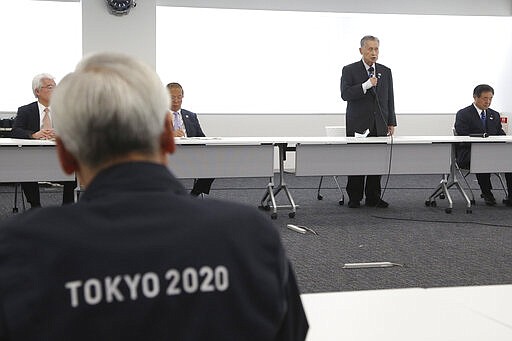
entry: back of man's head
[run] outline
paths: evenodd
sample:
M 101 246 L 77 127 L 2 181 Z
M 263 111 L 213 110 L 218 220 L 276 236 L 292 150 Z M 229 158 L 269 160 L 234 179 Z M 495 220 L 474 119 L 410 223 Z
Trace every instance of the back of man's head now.
M 76 70 L 62 79 L 53 94 L 51 103 L 56 133 L 68 151 L 80 162 L 90 167 L 97 167 L 105 163 L 132 153 L 155 154 L 159 149 L 159 144 L 168 108 L 169 99 L 167 91 L 154 71 L 147 65 L 126 55 L 114 53 L 100 53 L 85 58 L 77 65 Z

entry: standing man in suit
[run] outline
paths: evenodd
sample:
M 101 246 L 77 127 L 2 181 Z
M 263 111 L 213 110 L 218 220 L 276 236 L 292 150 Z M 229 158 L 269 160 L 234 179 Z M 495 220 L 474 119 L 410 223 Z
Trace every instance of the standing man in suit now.
M 50 106 L 50 101 L 53 90 L 56 85 L 54 77 L 46 73 L 36 75 L 33 79 L 32 84 L 33 94 L 38 100 L 29 104 L 18 108 L 17 114 L 14 121 L 11 135 L 13 138 L 28 139 L 32 139 L 55 140 L 55 134 L 52 121 L 52 114 Z M 41 207 L 39 187 L 37 182 L 24 182 L 20 185 L 31 207 Z M 72 203 L 74 200 L 74 189 L 77 183 L 73 181 L 61 182 L 64 186 L 63 195 L 63 204 Z
M 173 82 L 166 85 L 170 96 L 170 109 L 174 132 L 174 137 L 206 137 L 202 130 L 196 114 L 192 112 L 182 108 L 182 104 L 184 93 L 182 86 L 178 83 Z M 194 196 L 198 196 L 203 193 L 208 195 L 214 179 L 208 178 L 206 179 L 195 179 L 193 187 L 190 193 Z
M 103 53 L 87 57 L 58 84 L 52 100 L 56 129 L 56 147 L 61 166 L 66 173 L 76 173 L 85 190 L 77 204 L 44 208 L 0 222 L 0 340 L 279 340 L 302 341 L 307 337 L 308 325 L 293 269 L 281 241 L 279 231 L 267 217 L 249 206 L 220 200 L 194 200 L 167 168 L 169 156 L 176 149 L 168 111 L 169 97 L 166 89 L 151 67 L 126 55 Z
M 345 66 L 342 71 L 341 84 L 341 98 L 347 102 L 346 117 L 346 130 L 347 136 L 355 136 L 355 133 L 364 133 L 369 130 L 368 136 L 384 136 L 393 134 L 396 123 L 394 104 L 393 83 L 391 70 L 386 66 L 376 63 L 379 53 L 379 39 L 373 36 L 366 36 L 361 39 L 359 50 L 362 56 L 362 60 Z M 346 189 L 349 196 L 348 207 L 353 208 L 358 208 L 363 197 L 363 191 L 366 197 L 365 206 L 386 208 L 389 204 L 381 199 L 381 175 L 366 175 L 366 184 L 364 175 L 349 176 Z
M 456 115 L 455 128 L 457 135 L 466 136 L 472 134 L 506 135 L 502 127 L 499 113 L 490 108 L 494 94 L 494 89 L 490 86 L 486 84 L 480 84 L 474 88 L 473 95 L 474 103 L 458 111 Z M 481 191 L 481 196 L 487 205 L 492 206 L 496 205 L 496 200 L 491 190 L 492 186 L 489 173 L 477 173 L 476 175 Z M 471 144 L 457 144 L 457 162 L 460 168 L 470 169 L 470 162 Z M 512 192 L 512 173 L 505 173 L 508 196 L 504 199 L 504 203 L 508 206 L 512 206 L 511 196 Z

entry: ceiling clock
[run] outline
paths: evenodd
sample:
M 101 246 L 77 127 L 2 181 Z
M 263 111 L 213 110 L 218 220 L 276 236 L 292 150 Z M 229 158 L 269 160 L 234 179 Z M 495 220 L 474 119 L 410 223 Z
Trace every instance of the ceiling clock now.
M 130 10 L 132 7 L 136 7 L 136 1 L 134 0 L 106 0 L 107 6 L 109 10 L 110 13 L 114 15 L 120 16 L 128 14 Z

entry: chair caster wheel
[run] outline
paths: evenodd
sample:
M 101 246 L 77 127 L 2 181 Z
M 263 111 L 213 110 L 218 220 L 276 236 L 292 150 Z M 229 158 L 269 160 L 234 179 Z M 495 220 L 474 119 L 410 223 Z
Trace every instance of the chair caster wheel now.
M 439 196 L 440 199 L 445 199 L 445 194 L 441 193 Z
M 473 199 L 471 199 L 470 202 L 473 206 L 475 204 L 475 200 Z
M 289 218 L 294 218 L 295 216 L 295 212 L 291 212 L 288 214 Z
M 18 213 L 18 208 L 13 208 L 13 213 Z
M 258 205 L 258 208 L 265 211 L 269 211 L 270 210 L 270 206 L 269 205 L 265 205 L 264 207 L 264 205 L 260 205 L 259 207 Z
M 272 221 L 273 220 L 277 219 L 277 213 L 272 213 L 271 216 Z
M 452 208 L 446 208 L 445 211 L 447 214 L 451 214 L 452 212 Z
M 340 206 L 343 206 L 344 204 L 344 200 L 339 200 L 339 202 L 338 202 Z
M 472 212 L 472 209 L 466 209 L 466 213 L 469 214 L 473 213 Z
M 437 202 L 434 200 L 430 201 L 426 200 L 428 201 L 425 201 L 425 206 L 436 207 L 437 207 Z
M 319 194 L 317 196 L 318 201 L 319 200 L 323 200 L 323 196 Z
M 428 200 L 425 201 L 425 206 L 430 207 L 431 206 L 431 202 Z

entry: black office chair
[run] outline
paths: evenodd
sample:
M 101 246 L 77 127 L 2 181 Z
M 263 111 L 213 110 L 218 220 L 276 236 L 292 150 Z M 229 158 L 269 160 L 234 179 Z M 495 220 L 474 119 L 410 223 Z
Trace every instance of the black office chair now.
M 0 137 L 6 138 L 10 138 L 11 136 L 12 127 L 14 122 L 15 117 L 13 115 L 13 117 L 0 120 Z M 14 186 L 14 196 L 13 213 L 17 213 L 19 211 L 18 206 L 18 188 L 20 192 L 23 210 L 27 209 L 26 208 L 25 204 L 25 200 L 22 189 L 21 188 L 21 184 L 19 183 L 15 183 Z
M 25 200 L 23 192 L 21 188 L 21 183 L 15 183 L 14 186 L 14 198 L 13 213 L 18 213 L 18 205 L 17 207 L 18 201 L 18 188 L 19 188 L 22 204 L 23 211 L 27 210 L 26 209 Z
M 337 137 L 346 136 L 346 130 L 345 126 L 325 126 L 326 134 L 326 136 L 331 137 Z M 333 176 L 333 179 L 340 194 L 340 200 L 338 201 L 339 205 L 344 205 L 344 193 L 338 182 L 338 176 Z M 321 176 L 318 187 L 317 192 L 317 199 L 319 200 L 323 200 L 323 196 L 320 193 L 323 181 L 324 176 Z
M 462 178 L 463 179 L 470 194 L 470 198 L 471 204 L 475 204 L 475 197 L 472 189 L 467 180 L 467 177 L 471 174 L 469 169 L 462 168 L 461 169 L 457 163 L 456 164 L 456 168 L 459 174 Z M 498 180 L 505 194 L 505 199 L 503 199 L 503 203 L 505 203 L 508 197 L 508 194 L 507 189 L 504 183 L 502 175 L 499 173 L 491 173 L 491 175 L 495 175 Z
M 9 118 L 5 119 L 0 119 L 0 138 L 7 138 L 11 137 L 11 132 L 14 119 L 15 118 Z
M 467 177 L 471 174 L 470 170 L 465 168 L 461 168 L 458 164 L 456 160 L 455 162 L 455 166 L 457 170 L 457 171 L 463 180 L 470 194 L 470 198 L 471 204 L 475 204 L 475 197 L 472 189 L 468 181 L 467 182 Z M 491 173 L 491 175 L 495 175 L 499 181 L 503 190 L 505 193 L 505 199 L 503 199 L 504 204 L 507 198 L 508 198 L 508 194 L 507 189 L 504 183 L 502 175 L 499 173 Z M 454 126 L 452 130 L 454 136 L 457 136 L 457 133 Z
M 339 184 L 338 180 L 338 176 L 333 176 L 333 179 L 336 185 L 338 190 L 340 193 L 340 200 L 338 201 L 339 205 L 344 205 L 344 193 L 342 189 Z M 321 176 L 318 187 L 317 194 L 317 199 L 319 200 L 323 200 L 323 197 L 320 192 L 321 190 L 323 179 L 325 177 Z

